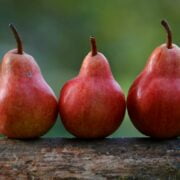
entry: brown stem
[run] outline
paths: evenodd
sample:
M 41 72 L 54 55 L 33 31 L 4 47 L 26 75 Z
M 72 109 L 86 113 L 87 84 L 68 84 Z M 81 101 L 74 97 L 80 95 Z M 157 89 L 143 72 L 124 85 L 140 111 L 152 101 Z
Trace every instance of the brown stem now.
M 162 20 L 161 23 L 162 25 L 165 29 L 167 33 L 167 48 L 170 49 L 172 48 L 172 32 L 170 27 L 167 21 L 166 20 Z
M 23 54 L 23 48 L 21 39 L 14 25 L 13 24 L 9 24 L 9 26 L 11 29 L 13 33 L 17 43 L 17 53 L 19 54 Z
M 97 53 L 96 40 L 94 37 L 90 37 L 91 46 L 92 56 L 95 56 Z

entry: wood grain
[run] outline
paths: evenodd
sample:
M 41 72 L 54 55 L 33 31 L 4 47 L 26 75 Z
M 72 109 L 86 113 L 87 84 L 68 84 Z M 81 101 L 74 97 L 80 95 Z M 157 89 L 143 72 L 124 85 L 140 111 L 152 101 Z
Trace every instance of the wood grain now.
M 98 140 L 84 140 L 76 139 L 54 138 L 40 138 L 42 139 L 24 141 L 20 140 L 13 140 L 5 138 L 6 139 L 0 139 L 0 180 L 18 179 L 87 179 L 97 180 L 110 179 L 161 179 L 176 180 L 180 179 L 180 139 L 176 139 L 164 141 L 156 141 L 149 138 L 110 138 Z

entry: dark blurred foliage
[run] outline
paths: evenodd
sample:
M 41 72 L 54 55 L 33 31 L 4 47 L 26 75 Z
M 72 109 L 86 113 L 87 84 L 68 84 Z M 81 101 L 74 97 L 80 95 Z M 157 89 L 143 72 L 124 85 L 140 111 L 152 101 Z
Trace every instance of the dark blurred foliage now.
M 14 23 L 22 37 L 24 44 L 24 48 L 26 52 L 34 56 L 40 67 L 45 78 L 58 96 L 61 88 L 65 82 L 75 76 L 78 72 L 83 59 L 89 50 L 89 36 L 94 35 L 97 39 L 97 44 L 99 51 L 103 52 L 109 61 L 114 75 L 116 79 L 127 94 L 128 88 L 137 75 L 141 71 L 153 49 L 166 41 L 166 34 L 160 24 L 161 19 L 167 19 L 172 26 L 174 43 L 178 44 L 180 40 L 179 29 L 180 31 L 180 20 L 179 13 L 180 1 L 176 0 L 150 0 L 152 1 L 142 0 L 137 1 L 129 0 L 93 0 L 89 1 L 81 0 L 36 0 L 32 1 L 20 0 L 0 0 L 0 54 L 1 59 L 5 53 L 16 46 L 15 41 L 8 27 L 8 23 Z M 127 115 L 121 127 L 113 136 L 142 136 L 135 130 Z M 58 119 L 56 125 L 46 136 L 69 136 Z

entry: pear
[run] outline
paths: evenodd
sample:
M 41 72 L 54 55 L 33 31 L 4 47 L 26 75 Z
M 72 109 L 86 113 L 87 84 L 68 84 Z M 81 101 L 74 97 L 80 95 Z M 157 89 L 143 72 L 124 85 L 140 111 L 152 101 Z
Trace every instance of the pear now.
M 58 111 L 57 100 L 52 90 L 43 78 L 40 69 L 37 64 L 33 57 L 27 54 L 23 51 L 22 42 L 14 26 L 11 24 L 9 25 L 15 36 L 17 43 L 17 49 L 11 50 L 4 55 L 1 65 L 0 74 L 0 133 L 10 138 L 18 138 L 22 139 L 31 138 L 35 138 L 41 136 L 47 132 L 51 128 L 55 122 L 57 115 Z
M 68 81 L 63 87 L 60 94 L 59 105 L 59 110 L 62 121 L 65 127 L 70 133 L 79 138 L 85 138 L 89 139 L 96 138 L 102 138 L 107 136 L 111 134 L 118 128 L 122 121 L 125 113 L 126 104 L 125 101 L 125 97 L 118 83 L 114 79 L 108 62 L 104 55 L 98 52 L 96 46 L 95 37 L 90 37 L 92 49 L 85 58 L 82 65 L 78 76 L 73 79 Z
M 165 19 L 161 22 L 167 32 L 168 37 L 166 44 L 162 44 L 153 51 L 144 69 L 136 79 L 131 86 L 129 90 L 127 101 L 127 106 L 129 115 L 132 121 L 136 128 L 144 134 L 151 137 L 161 139 L 171 138 L 176 137 L 180 135 L 180 48 L 176 45 L 172 43 L 172 33 L 167 21 Z

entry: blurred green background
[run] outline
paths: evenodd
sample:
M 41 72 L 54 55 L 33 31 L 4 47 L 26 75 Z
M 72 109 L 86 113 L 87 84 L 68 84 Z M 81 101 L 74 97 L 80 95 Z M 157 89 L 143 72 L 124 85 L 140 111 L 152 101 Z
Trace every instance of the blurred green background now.
M 180 1 L 176 0 L 150 0 L 152 1 L 144 0 L 108 0 L 46 0 L 27 1 L 21 0 L 0 0 L 0 55 L 1 59 L 6 52 L 16 46 L 14 38 L 8 27 L 8 23 L 14 23 L 22 37 L 24 44 L 24 48 L 26 52 L 34 56 L 40 67 L 45 78 L 59 98 L 59 92 L 65 82 L 77 75 L 83 59 L 89 50 L 89 36 L 94 35 L 97 40 L 97 44 L 99 51 L 103 52 L 108 59 L 115 77 L 127 95 L 128 89 L 135 78 L 143 68 L 150 54 L 155 47 L 166 41 L 166 34 L 160 24 L 160 20 L 164 18 L 168 20 L 173 30 L 173 35 L 174 43 L 178 43 L 180 40 L 179 30 L 180 32 L 180 20 L 179 13 Z M 132 125 L 126 112 L 124 121 L 119 129 L 112 135 L 113 137 L 126 136 L 142 136 Z M 48 136 L 60 136 L 71 137 L 71 135 L 66 131 L 58 118 L 56 125 L 45 135 Z

